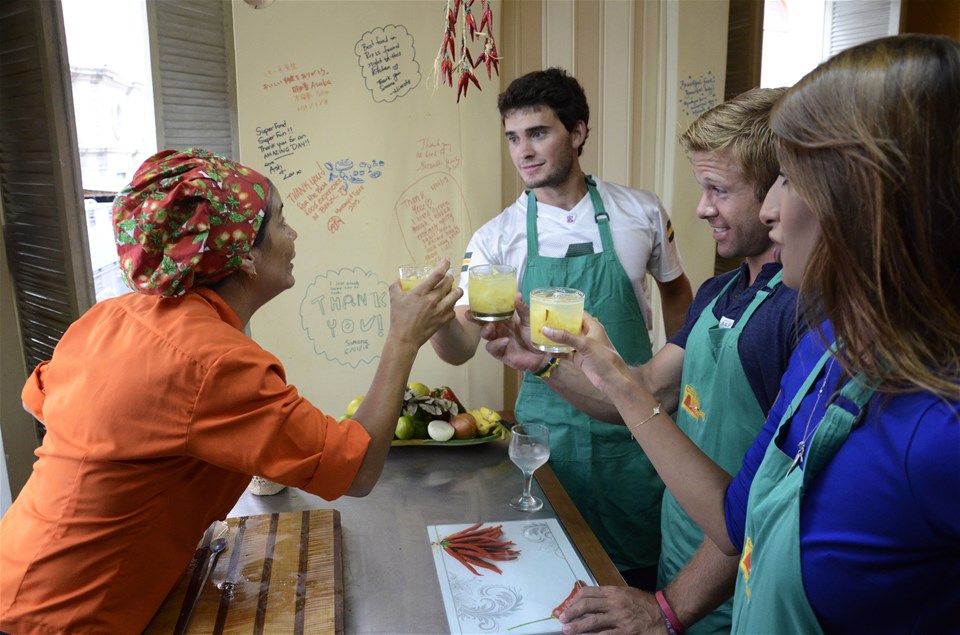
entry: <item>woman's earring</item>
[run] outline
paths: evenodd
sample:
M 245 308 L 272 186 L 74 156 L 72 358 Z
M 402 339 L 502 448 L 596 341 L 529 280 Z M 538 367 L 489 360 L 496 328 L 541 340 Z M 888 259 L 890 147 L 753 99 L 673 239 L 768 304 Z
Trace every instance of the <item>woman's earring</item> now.
M 248 274 L 249 278 L 253 280 L 256 280 L 258 276 L 257 272 L 255 271 L 251 272 L 253 273 Z

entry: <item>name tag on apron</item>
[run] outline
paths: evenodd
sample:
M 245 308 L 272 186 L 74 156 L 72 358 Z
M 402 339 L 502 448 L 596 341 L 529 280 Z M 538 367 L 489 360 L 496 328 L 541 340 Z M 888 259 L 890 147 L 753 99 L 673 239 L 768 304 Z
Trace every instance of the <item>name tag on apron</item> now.
M 723 316 L 719 322 L 718 327 L 722 329 L 728 329 L 733 327 L 735 323 L 733 319 Z

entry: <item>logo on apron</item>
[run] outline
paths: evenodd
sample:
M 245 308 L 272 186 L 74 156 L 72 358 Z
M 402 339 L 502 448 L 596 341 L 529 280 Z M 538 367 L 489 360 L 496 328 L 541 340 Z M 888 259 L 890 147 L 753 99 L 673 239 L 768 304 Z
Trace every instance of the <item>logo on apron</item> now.
M 751 570 L 753 545 L 752 540 L 749 536 L 747 536 L 745 542 L 739 567 L 743 577 L 745 593 L 748 600 L 750 599 L 750 594 L 749 579 Z
M 689 383 L 684 386 L 683 397 L 681 403 L 683 410 L 687 412 L 694 420 L 705 420 L 706 414 L 701 410 L 699 397 L 696 391 Z

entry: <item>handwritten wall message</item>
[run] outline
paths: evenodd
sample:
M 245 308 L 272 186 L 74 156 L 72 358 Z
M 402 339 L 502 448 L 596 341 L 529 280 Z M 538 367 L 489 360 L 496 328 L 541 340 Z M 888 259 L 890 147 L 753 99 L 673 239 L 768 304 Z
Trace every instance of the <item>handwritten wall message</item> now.
M 469 216 L 459 183 L 450 174 L 437 172 L 426 175 L 403 192 L 394 207 L 402 237 L 408 252 L 413 260 L 433 262 L 443 257 L 447 257 L 454 261 L 458 260 L 472 232 Z
M 453 154 L 452 145 L 439 139 L 422 138 L 417 141 L 416 160 L 416 171 L 434 171 L 438 169 L 452 171 L 458 168 L 461 164 L 461 156 Z
M 340 179 L 348 190 L 350 184 L 363 184 L 369 179 L 378 179 L 382 174 L 382 169 L 384 165 L 384 161 L 380 160 L 362 161 L 356 163 L 351 159 L 342 159 L 334 163 L 328 162 L 323 163 L 325 169 L 329 172 L 329 181 Z
M 265 92 L 277 89 L 287 89 L 292 97 L 297 111 L 301 112 L 306 110 L 317 109 L 327 105 L 333 83 L 330 73 L 325 68 L 298 69 L 296 63 L 287 63 L 266 71 L 262 88 Z
M 368 364 L 379 357 L 385 342 L 386 328 L 389 322 L 389 296 L 388 285 L 372 273 L 359 268 L 326 271 L 324 275 L 318 275 L 307 288 L 300 306 L 301 326 L 312 343 L 315 354 L 338 364 L 355 368 L 360 364 Z
M 680 78 L 679 95 L 681 108 L 687 117 L 695 118 L 707 111 L 718 103 L 716 80 L 711 70 L 698 77 L 688 75 L 686 79 Z
M 355 46 L 355 52 L 367 88 L 371 93 L 375 102 L 390 102 L 405 95 L 420 83 L 421 77 L 419 64 L 416 60 L 413 39 L 404 26 L 390 25 L 364 33 Z
M 306 134 L 296 132 L 293 127 L 284 120 L 265 126 L 258 126 L 256 129 L 258 148 L 263 157 L 264 164 L 270 176 L 277 176 L 285 180 L 302 174 L 302 169 L 286 167 L 286 159 L 294 156 L 301 150 L 310 146 L 310 141 Z
M 338 177 L 336 172 L 329 171 L 318 162 L 315 163 L 316 171 L 291 189 L 286 198 L 292 203 L 309 219 L 319 222 L 324 216 L 327 229 L 330 233 L 336 233 L 345 222 L 344 215 L 355 210 L 358 206 L 366 185 L 348 186 L 346 181 Z

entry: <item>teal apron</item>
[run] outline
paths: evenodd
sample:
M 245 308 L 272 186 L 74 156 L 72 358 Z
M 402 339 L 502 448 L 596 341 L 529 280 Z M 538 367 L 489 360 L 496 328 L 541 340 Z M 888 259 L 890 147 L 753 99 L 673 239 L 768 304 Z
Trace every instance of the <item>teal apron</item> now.
M 704 453 L 730 474 L 736 474 L 742 463 L 744 455 L 755 439 L 766 419 L 742 366 L 739 355 L 739 342 L 742 331 L 754 313 L 781 282 L 781 270 L 756 295 L 734 325 L 723 329 L 714 314 L 714 305 L 743 275 L 735 276 L 701 314 L 689 334 L 685 348 L 677 424 Z M 658 573 L 658 589 L 667 585 L 694 554 L 704 537 L 700 528 L 686 513 L 669 490 L 664 493 L 661 522 L 662 548 Z M 725 633 L 730 632 L 732 599 L 686 630 L 690 634 Z
M 653 567 L 658 562 L 660 509 L 663 485 L 646 456 L 625 427 L 601 422 L 580 412 L 558 396 L 540 380 L 527 373 L 524 378 L 514 411 L 519 422 L 546 422 L 550 427 L 551 467 L 619 570 Z M 586 294 L 585 309 L 600 320 L 618 351 L 629 364 L 639 364 L 650 360 L 651 350 L 647 327 L 630 280 L 616 256 L 607 214 L 593 180 L 588 177 L 587 183 L 602 244 L 603 252 L 570 258 L 546 258 L 539 255 L 536 200 L 532 190 L 528 196 L 527 223 L 528 258 L 521 285 L 522 296 L 529 302 L 529 292 L 537 287 L 564 286 L 580 289 Z
M 833 351 L 828 350 L 808 376 L 786 410 L 751 485 L 748 501 L 745 540 L 734 597 L 733 631 L 737 633 L 801 633 L 807 635 L 821 634 L 822 630 L 803 588 L 800 546 L 800 518 L 802 497 L 807 488 L 844 442 L 873 394 L 877 384 L 860 375 L 843 386 L 839 394 L 857 406 L 857 413 L 850 412 L 831 402 L 812 438 L 801 469 L 795 469 L 797 460 L 785 454 L 778 446 L 786 436 L 786 424 L 792 417 Z

